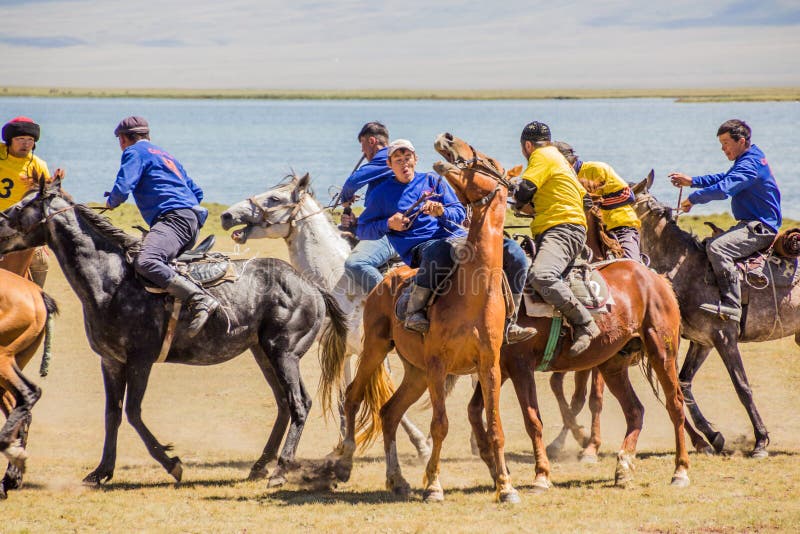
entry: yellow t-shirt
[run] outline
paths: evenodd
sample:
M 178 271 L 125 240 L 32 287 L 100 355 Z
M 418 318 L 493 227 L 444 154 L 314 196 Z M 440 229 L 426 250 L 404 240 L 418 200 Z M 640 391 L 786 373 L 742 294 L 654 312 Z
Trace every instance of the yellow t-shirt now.
M 20 201 L 29 190 L 38 186 L 34 179 L 35 175 L 42 176 L 47 180 L 51 178 L 47 165 L 43 160 L 34 155 L 23 158 L 18 158 L 8 154 L 7 145 L 3 144 L 0 147 L 0 211 L 3 211 Z
M 591 193 L 595 195 L 605 196 L 620 191 L 629 185 L 618 175 L 610 165 L 602 162 L 583 162 L 578 175 L 579 182 Z M 638 228 L 642 227 L 640 221 L 632 205 L 626 205 L 609 210 L 601 210 L 603 225 L 609 230 L 623 226 Z
M 561 224 L 574 224 L 586 227 L 587 223 L 583 207 L 583 198 L 586 192 L 577 179 L 573 169 L 554 145 L 536 148 L 532 153 L 526 169 L 521 178 L 531 181 L 537 188 L 533 200 L 535 216 L 531 224 L 531 232 L 534 237 L 552 227 Z

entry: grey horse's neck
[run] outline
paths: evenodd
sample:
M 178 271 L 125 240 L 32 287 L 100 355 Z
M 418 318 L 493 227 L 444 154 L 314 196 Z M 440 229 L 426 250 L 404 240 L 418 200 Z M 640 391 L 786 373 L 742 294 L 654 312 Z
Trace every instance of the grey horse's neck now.
M 96 308 L 101 308 L 110 301 L 117 287 L 127 278 L 132 278 L 132 268 L 126 264 L 122 247 L 106 239 L 90 221 L 83 217 L 77 209 L 69 209 L 55 216 L 49 221 L 50 233 L 48 244 L 53 251 L 69 283 L 84 305 L 90 304 Z M 59 205 L 52 208 L 59 209 Z

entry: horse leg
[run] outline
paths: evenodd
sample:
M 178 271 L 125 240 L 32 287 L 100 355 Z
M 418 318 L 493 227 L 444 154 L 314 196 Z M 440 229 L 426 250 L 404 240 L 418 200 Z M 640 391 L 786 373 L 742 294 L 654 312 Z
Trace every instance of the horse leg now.
M 688 475 L 689 459 L 685 443 L 684 424 L 684 401 L 677 374 L 678 333 L 677 328 L 674 337 L 670 340 L 669 332 L 651 326 L 645 330 L 643 339 L 650 364 L 654 370 L 664 392 L 665 398 L 664 403 L 674 427 L 676 448 L 675 467 L 671 482 L 671 486 L 686 487 L 690 484 Z
M 474 386 L 473 393 L 468 405 L 468 418 L 472 429 L 471 436 L 471 446 L 473 442 L 477 453 L 487 466 L 490 472 L 492 479 L 495 484 L 496 468 L 485 425 L 484 416 L 484 405 L 482 389 L 478 381 Z
M 339 389 L 338 411 L 340 424 L 339 432 L 340 430 L 340 442 L 343 440 L 346 434 L 346 421 L 344 405 L 345 403 L 345 389 Z M 352 383 L 353 377 L 350 362 L 352 355 L 345 357 L 343 364 L 343 371 L 345 387 Z
M 413 423 L 405 412 L 403 412 L 400 424 L 417 451 L 418 459 L 421 463 L 427 463 L 431 452 L 430 439 L 423 434 Z M 383 361 L 388 374 L 391 375 L 391 370 L 388 358 Z
M 267 442 L 260 457 L 251 468 L 248 479 L 252 480 L 265 478 L 268 474 L 267 464 L 277 458 L 278 449 L 288 426 L 290 418 L 290 412 L 284 391 L 266 354 L 260 346 L 256 346 L 251 349 L 256 361 L 273 393 L 276 403 L 278 412 Z
M 177 482 L 181 482 L 183 469 L 181 459 L 176 456 L 172 458 L 165 453 L 172 449 L 171 445 L 165 446 L 160 443 L 145 425 L 141 416 L 141 408 L 153 363 L 148 362 L 137 367 L 129 362 L 125 367 L 125 379 L 127 392 L 125 402 L 125 414 L 128 421 L 141 438 L 150 454 Z
M 470 447 L 472 455 L 482 457 L 482 449 L 478 442 L 478 439 L 475 433 L 475 428 L 473 424 L 473 430 L 470 435 Z M 485 434 L 485 422 L 483 419 L 483 410 L 482 399 L 481 399 L 479 416 L 480 418 L 480 427 Z M 479 386 L 479 381 L 476 373 L 470 374 L 473 391 Z M 490 465 L 490 469 L 494 469 Z M 470 401 L 470 407 L 472 401 Z
M 570 429 L 567 423 L 567 417 L 566 412 L 570 410 L 565 397 L 563 387 L 564 377 L 566 373 L 560 372 L 553 372 L 550 377 L 549 383 L 552 391 L 557 402 L 562 418 L 562 428 L 557 436 L 546 448 L 546 453 L 548 457 L 556 459 L 560 457 L 566 442 L 566 438 L 569 433 Z
M 537 397 L 534 373 L 528 358 L 522 357 L 508 357 L 505 363 L 505 369 L 512 381 L 522 413 L 525 428 L 532 442 L 535 459 L 535 476 L 533 488 L 536 493 L 547 491 L 551 487 L 550 476 L 550 465 L 543 441 L 543 427 Z
M 26 442 L 27 426 L 30 422 L 31 410 L 41 396 L 41 389 L 26 378 L 17 365 L 13 354 L 4 348 L 0 353 L 0 388 L 10 393 L 13 397 L 13 407 L 8 415 L 5 423 L 0 432 L 0 452 L 8 458 L 11 467 L 15 468 L 19 475 L 17 481 L 21 484 L 21 476 L 24 472 L 27 455 L 23 438 Z M 14 489 L 5 485 L 5 478 L 3 484 L 6 489 Z
M 381 415 L 386 463 L 386 488 L 402 498 L 408 498 L 411 489 L 409 484 L 403 477 L 397 454 L 396 439 L 397 428 L 402 416 L 412 404 L 418 400 L 426 390 L 425 376 L 422 371 L 404 362 L 405 370 L 402 382 L 387 403 L 382 406 L 380 413 Z
M 499 414 L 500 387 L 502 383 L 500 369 L 495 360 L 485 354 L 479 359 L 479 374 L 483 392 L 487 423 L 487 431 L 494 455 L 496 470 L 496 477 L 495 497 L 499 502 L 516 503 L 520 501 L 518 493 L 511 483 L 511 478 L 505 461 L 504 450 L 504 435 Z
M 113 477 L 116 459 L 116 452 L 118 432 L 122 419 L 122 408 L 126 389 L 125 370 L 125 365 L 115 360 L 109 359 L 101 359 L 101 368 L 105 392 L 105 433 L 103 450 L 101 460 L 97 468 L 87 475 L 83 480 L 83 484 L 98 485 L 111 480 Z
M 694 378 L 713 348 L 691 341 L 679 374 L 680 384 L 689 413 L 698 431 L 702 432 L 709 441 L 717 453 L 722 453 L 724 446 L 724 436 L 713 428 L 712 424 L 705 418 L 695 400 L 692 390 L 692 383 Z M 698 442 L 694 436 L 692 440 L 697 448 Z
M 440 502 L 444 500 L 444 494 L 439 478 L 441 449 L 449 427 L 445 404 L 445 389 L 446 371 L 440 358 L 432 357 L 427 363 L 428 368 L 426 378 L 432 406 L 432 416 L 430 428 L 430 433 L 433 439 L 432 452 L 426 467 L 423 482 L 424 489 L 423 498 L 425 502 Z
M 591 369 L 591 376 L 592 380 L 589 399 L 589 406 L 591 414 L 591 433 L 580 454 L 580 461 L 584 463 L 596 463 L 598 459 L 598 453 L 601 442 L 600 421 L 603 405 L 603 396 L 605 383 L 602 375 L 597 368 Z
M 637 442 L 643 424 L 644 408 L 635 393 L 629 380 L 627 362 L 623 362 L 621 358 L 613 358 L 598 366 L 609 389 L 619 402 L 626 420 L 626 435 L 617 456 L 617 464 L 615 472 L 615 485 L 626 488 L 633 480 L 634 462 Z
M 293 468 L 296 451 L 312 404 L 312 399 L 305 387 L 300 373 L 299 364 L 300 356 L 289 350 L 272 359 L 277 377 L 281 384 L 285 395 L 285 401 L 288 405 L 290 414 L 290 423 L 288 433 L 279 457 L 276 469 L 271 476 L 268 483 L 268 487 L 277 487 L 282 485 L 286 482 L 285 473 Z
M 755 405 L 751 388 L 749 384 L 738 347 L 737 333 L 735 325 L 724 330 L 717 331 L 714 341 L 715 347 L 721 356 L 740 401 L 747 411 L 749 417 L 754 428 L 755 442 L 751 457 L 756 458 L 766 458 L 769 454 L 766 448 L 769 442 L 768 432 Z

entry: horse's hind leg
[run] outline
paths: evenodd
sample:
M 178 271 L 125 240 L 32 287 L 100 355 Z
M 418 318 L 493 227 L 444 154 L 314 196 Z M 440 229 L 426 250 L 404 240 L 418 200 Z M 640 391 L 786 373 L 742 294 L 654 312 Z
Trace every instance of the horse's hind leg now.
M 404 361 L 405 372 L 401 384 L 380 411 L 382 423 L 386 464 L 386 487 L 395 494 L 406 499 L 410 493 L 410 487 L 402 474 L 397 454 L 396 439 L 397 428 L 403 416 L 411 405 L 419 399 L 425 391 L 426 387 L 425 374 L 420 370 L 410 365 Z
M 605 384 L 603 377 L 597 368 L 593 368 L 591 372 L 592 379 L 589 400 L 589 405 L 591 416 L 591 432 L 588 441 L 584 444 L 584 448 L 580 455 L 580 460 L 585 463 L 593 463 L 597 462 L 597 457 L 601 442 L 600 418 L 602 413 L 604 388 Z
M 260 346 L 252 347 L 255 359 L 270 387 L 276 402 L 278 412 L 267 442 L 263 450 L 262 454 L 252 467 L 248 479 L 264 479 L 268 474 L 267 464 L 277 458 L 277 454 L 290 420 L 290 412 L 287 397 L 266 354 Z
M 427 384 L 431 400 L 432 410 L 432 416 L 430 428 L 430 432 L 433 439 L 432 452 L 426 467 L 423 482 L 424 487 L 423 498 L 425 502 L 440 502 L 444 500 L 444 493 L 439 479 L 441 450 L 443 442 L 448 432 L 449 424 L 446 412 L 445 401 L 445 382 L 447 374 L 441 358 L 433 357 L 427 361 Z
M 703 415 L 693 395 L 692 388 L 693 379 L 713 348 L 691 341 L 679 374 L 679 379 L 686 406 L 693 421 L 699 431 L 705 435 L 717 453 L 722 453 L 724 446 L 724 436 L 713 428 L 711 424 Z M 697 440 L 693 436 L 692 442 L 697 446 Z
M 562 418 L 562 427 L 559 433 L 556 437 L 546 448 L 546 453 L 549 458 L 558 459 L 566 443 L 566 438 L 569 433 L 570 429 L 566 422 L 566 418 L 565 414 L 570 408 L 566 400 L 563 387 L 564 378 L 566 373 L 560 372 L 553 372 L 550 377 L 549 383 L 553 394 L 557 402 Z
M 615 473 L 615 484 L 623 487 L 628 485 L 633 480 L 634 462 L 638 437 L 642 428 L 644 412 L 644 408 L 635 393 L 629 380 L 627 362 L 619 358 L 613 358 L 599 366 L 606 384 L 609 389 L 619 402 L 626 420 L 626 435 L 617 456 L 617 465 Z
M 127 390 L 125 405 L 125 414 L 132 427 L 136 430 L 152 457 L 161 464 L 168 473 L 178 482 L 182 480 L 183 466 L 179 457 L 170 457 L 165 453 L 173 447 L 162 445 L 150 431 L 144 423 L 141 414 L 141 408 L 152 368 L 152 363 L 147 363 L 137 367 L 129 362 L 125 368 L 125 374 Z
M 0 431 L 0 450 L 8 459 L 11 465 L 16 468 L 20 475 L 24 472 L 24 466 L 27 455 L 25 451 L 23 440 L 27 435 L 27 426 L 30 422 L 31 409 L 41 396 L 41 389 L 26 378 L 17 365 L 13 354 L 4 349 L 0 354 L 0 388 L 12 393 L 14 406 L 11 410 L 4 425 Z

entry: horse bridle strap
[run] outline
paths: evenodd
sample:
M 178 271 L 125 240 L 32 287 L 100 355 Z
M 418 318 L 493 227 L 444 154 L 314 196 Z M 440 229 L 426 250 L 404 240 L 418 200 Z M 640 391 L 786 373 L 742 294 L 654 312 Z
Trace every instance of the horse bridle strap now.
M 499 191 L 501 187 L 499 183 L 494 190 L 489 193 L 480 199 L 469 204 L 471 207 L 476 208 L 482 207 L 490 203 L 494 198 Z
M 468 146 L 473 153 L 473 157 L 469 161 L 459 157 L 459 161 L 454 162 L 454 165 L 462 171 L 468 169 L 475 171 L 481 171 L 488 175 L 500 184 L 509 189 L 513 186 L 508 179 L 507 172 L 500 173 L 497 169 L 487 163 L 477 155 L 477 151 L 470 145 Z

